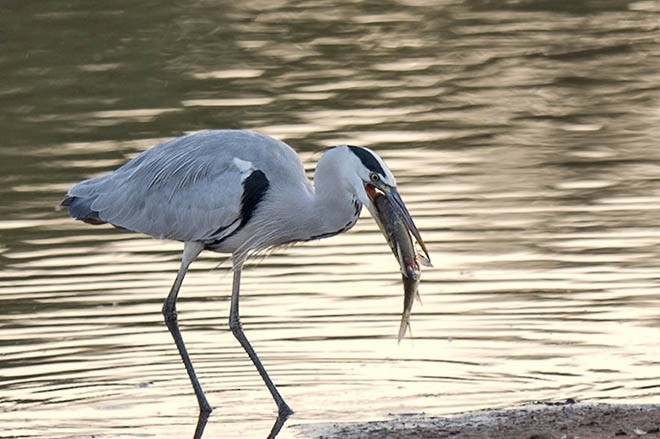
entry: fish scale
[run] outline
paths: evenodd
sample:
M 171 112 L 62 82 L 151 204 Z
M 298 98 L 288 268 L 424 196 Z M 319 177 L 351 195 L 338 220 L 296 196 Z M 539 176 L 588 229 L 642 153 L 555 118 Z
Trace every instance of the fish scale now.
M 418 286 L 421 278 L 421 273 L 419 259 L 411 234 L 404 220 L 386 196 L 376 196 L 375 205 L 380 214 L 380 218 L 377 222 L 396 258 L 400 267 L 404 288 L 404 305 L 398 337 L 399 343 L 410 328 L 410 319 L 412 307 L 415 297 L 419 298 Z

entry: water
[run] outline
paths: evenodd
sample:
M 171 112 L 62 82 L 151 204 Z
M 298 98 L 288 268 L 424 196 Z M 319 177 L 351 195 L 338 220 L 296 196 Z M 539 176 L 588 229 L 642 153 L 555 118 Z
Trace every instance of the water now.
M 247 128 L 275 136 L 296 146 L 311 172 L 322 148 L 342 142 L 370 146 L 380 152 L 399 179 L 400 189 L 428 245 L 435 267 L 424 271 L 420 291 L 424 303 L 413 308 L 412 340 L 395 343 L 403 293 L 396 263 L 368 214 L 349 234 L 281 251 L 245 269 L 241 305 L 245 330 L 296 415 L 288 423 L 382 419 L 390 413 L 448 414 L 476 408 L 504 407 L 539 399 L 660 403 L 660 301 L 658 275 L 660 260 L 660 7 L 653 1 L 512 2 L 403 0 L 396 2 L 200 2 L 166 7 L 159 2 L 3 2 L 0 6 L 0 307 L 0 437 L 81 438 L 187 437 L 193 433 L 197 405 L 159 310 L 177 269 L 182 245 L 75 222 L 53 209 L 74 182 L 109 171 L 159 141 L 206 128 Z M 181 328 L 214 411 L 207 428 L 208 437 L 265 437 L 276 415 L 269 394 L 227 326 L 229 277 L 219 255 L 204 254 L 185 281 L 179 305 Z M 286 426 L 280 437 L 296 437 Z

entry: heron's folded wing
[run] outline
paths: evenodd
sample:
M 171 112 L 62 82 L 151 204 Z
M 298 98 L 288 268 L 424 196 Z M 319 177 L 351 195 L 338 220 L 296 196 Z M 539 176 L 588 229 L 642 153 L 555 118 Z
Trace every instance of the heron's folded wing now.
M 93 211 L 99 219 L 121 228 L 147 234 L 155 237 L 185 241 L 204 240 L 231 229 L 233 223 L 241 217 L 242 173 L 232 164 L 230 151 L 215 151 L 214 155 L 195 154 L 195 149 L 171 149 L 163 151 L 152 149 L 130 161 L 114 172 L 102 177 L 81 182 L 69 191 L 68 196 L 81 199 L 89 211 Z

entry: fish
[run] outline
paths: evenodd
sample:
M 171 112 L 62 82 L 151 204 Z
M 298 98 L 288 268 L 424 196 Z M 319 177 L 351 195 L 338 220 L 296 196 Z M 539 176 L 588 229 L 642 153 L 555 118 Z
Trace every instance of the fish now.
M 410 321 L 412 306 L 416 297 L 419 301 L 419 293 L 418 289 L 421 277 L 420 261 L 422 265 L 430 265 L 428 258 L 420 254 L 417 250 L 410 230 L 406 222 L 399 212 L 386 196 L 378 195 L 375 199 L 374 204 L 379 214 L 376 222 L 384 235 L 400 267 L 404 289 L 404 306 L 398 336 L 399 344 L 410 329 Z

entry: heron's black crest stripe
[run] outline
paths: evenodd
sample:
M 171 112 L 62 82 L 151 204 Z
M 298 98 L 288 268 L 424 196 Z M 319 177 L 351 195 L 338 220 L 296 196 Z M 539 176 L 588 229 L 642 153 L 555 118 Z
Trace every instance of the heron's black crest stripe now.
M 264 173 L 260 170 L 256 170 L 243 181 L 243 193 L 241 201 L 241 222 L 237 230 L 243 227 L 250 219 L 265 195 L 270 185 L 269 181 Z
M 379 161 L 367 150 L 363 148 L 349 145 L 348 147 L 360 160 L 365 167 L 372 171 L 384 176 L 385 172 Z

